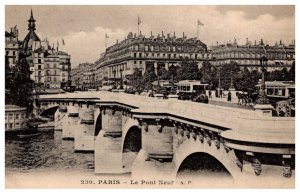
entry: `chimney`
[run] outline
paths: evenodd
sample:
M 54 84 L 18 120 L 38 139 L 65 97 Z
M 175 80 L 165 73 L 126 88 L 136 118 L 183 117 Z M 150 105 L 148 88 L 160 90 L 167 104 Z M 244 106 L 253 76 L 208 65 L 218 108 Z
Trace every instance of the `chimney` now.
M 162 36 L 164 39 L 164 34 L 162 30 Z
M 217 46 L 220 46 L 218 44 L 218 40 L 217 42 Z
M 140 35 L 142 35 L 141 31 L 140 30 Z
M 183 31 L 183 38 L 185 38 L 185 35 Z
M 255 41 L 255 46 L 256 44 L 256 39 Z
M 249 43 L 249 41 L 247 37 L 246 39 L 246 45 L 250 44 Z
M 168 40 L 170 37 L 170 33 L 168 33 L 167 36 Z
M 153 35 L 151 30 L 151 32 L 151 38 Z

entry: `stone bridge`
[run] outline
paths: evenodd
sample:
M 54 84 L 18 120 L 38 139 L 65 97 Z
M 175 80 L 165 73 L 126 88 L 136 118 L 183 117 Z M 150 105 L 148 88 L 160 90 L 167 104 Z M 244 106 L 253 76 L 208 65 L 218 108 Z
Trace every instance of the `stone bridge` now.
M 232 177 L 235 183 L 244 183 L 248 186 L 247 181 L 252 178 L 259 183 L 268 178 L 272 180 L 276 178 L 294 182 L 295 156 L 295 118 L 273 117 L 268 110 L 251 110 L 235 108 L 170 99 L 164 100 L 122 93 L 102 92 L 83 92 L 41 96 L 39 100 L 40 106 L 37 112 L 42 113 L 51 109 L 55 111 L 54 116 L 55 130 L 62 130 L 63 139 L 74 139 L 74 150 L 80 152 L 93 151 L 95 155 L 95 173 L 102 174 L 111 174 L 131 173 L 131 178 L 165 178 L 175 179 L 180 168 L 184 164 L 185 160 L 197 154 L 205 154 L 217 161 Z

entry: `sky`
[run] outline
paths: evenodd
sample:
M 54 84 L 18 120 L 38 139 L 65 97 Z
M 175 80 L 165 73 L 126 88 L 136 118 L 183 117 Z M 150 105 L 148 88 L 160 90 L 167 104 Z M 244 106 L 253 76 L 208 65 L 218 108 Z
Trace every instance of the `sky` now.
M 137 21 L 138 15 L 141 20 L 140 29 L 144 35 L 149 36 L 152 30 L 153 35 L 161 34 L 163 30 L 165 34 L 175 32 L 177 37 L 182 37 L 183 31 L 188 38 L 197 36 L 197 20 L 199 19 L 204 25 L 199 27 L 199 39 L 209 46 L 216 45 L 216 42 L 222 43 L 231 42 L 236 38 L 239 44 L 245 44 L 247 38 L 252 42 L 262 39 L 269 44 L 273 44 L 282 40 L 286 45 L 295 39 L 295 7 L 282 5 L 270 6 L 256 5 L 238 6 L 234 5 L 220 6 L 213 5 L 209 6 L 177 6 L 173 5 L 163 6 L 106 6 L 108 5 L 78 6 L 47 6 L 43 5 L 37 6 L 5 5 L 5 30 L 9 30 L 17 24 L 19 31 L 19 39 L 23 40 L 27 33 L 28 23 L 31 8 L 36 22 L 36 32 L 40 39 L 46 38 L 50 41 L 50 45 L 59 43 L 59 49 L 68 52 L 71 56 L 72 68 L 77 67 L 79 63 L 90 62 L 92 63 L 99 59 L 101 53 L 105 51 L 105 34 L 107 33 L 109 37 L 107 41 L 108 46 L 115 44 L 117 40 L 121 41 L 127 36 L 129 32 L 137 33 L 138 29 Z M 62 48 L 62 39 L 64 40 L 65 44 Z

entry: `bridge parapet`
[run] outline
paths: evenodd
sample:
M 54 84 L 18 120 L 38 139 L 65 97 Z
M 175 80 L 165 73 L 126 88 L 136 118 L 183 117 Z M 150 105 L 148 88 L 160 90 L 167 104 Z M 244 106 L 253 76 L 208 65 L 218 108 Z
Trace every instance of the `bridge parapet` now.
M 251 174 L 256 175 L 265 174 L 269 166 L 282 166 L 284 170 L 289 170 L 294 169 L 294 160 L 295 142 L 294 138 L 295 132 L 295 118 L 281 118 L 264 115 L 262 111 L 251 110 L 212 105 L 178 100 L 160 100 L 152 98 L 140 96 L 124 94 L 117 94 L 104 92 L 99 94 L 93 93 L 93 98 L 83 102 L 83 96 L 78 95 L 77 99 L 68 99 L 62 100 L 67 102 L 75 101 L 80 103 L 84 109 L 87 104 L 96 104 L 101 120 L 102 126 L 95 143 L 95 173 L 122 173 L 129 170 L 124 164 L 124 158 L 123 149 L 126 136 L 130 128 L 138 125 L 141 129 L 141 136 L 143 141 L 141 145 L 141 149 L 131 168 L 132 174 L 138 176 L 139 170 L 142 174 L 143 167 L 147 167 L 151 170 L 155 171 L 158 165 L 164 167 L 171 173 L 174 168 L 180 164 L 179 155 L 185 153 L 187 155 L 186 149 L 192 147 L 193 142 L 196 148 L 202 148 L 201 152 L 217 155 L 219 159 L 227 162 L 226 157 L 230 158 L 232 168 L 236 174 L 236 169 L 240 170 L 242 174 Z M 96 116 L 92 116 L 91 113 L 95 113 L 95 106 L 92 111 L 81 110 L 84 114 L 78 114 L 89 121 L 93 120 L 93 128 L 89 132 L 94 132 L 97 121 Z M 86 142 L 93 143 L 94 134 L 90 133 L 91 139 Z M 291 175 L 289 171 L 285 171 L 284 175 Z M 86 127 L 80 127 L 84 132 Z

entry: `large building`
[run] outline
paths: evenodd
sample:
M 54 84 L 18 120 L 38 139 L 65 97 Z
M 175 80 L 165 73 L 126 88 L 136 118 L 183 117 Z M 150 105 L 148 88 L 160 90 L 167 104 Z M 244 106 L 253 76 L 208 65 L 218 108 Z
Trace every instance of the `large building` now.
M 215 46 L 210 48 L 213 57 L 211 63 L 216 66 L 225 65 L 233 61 L 242 67 L 246 67 L 250 70 L 260 70 L 260 60 L 262 56 L 266 56 L 268 60 L 268 65 L 267 70 L 270 71 L 281 69 L 285 66 L 288 70 L 290 68 L 295 60 L 295 46 L 294 42 L 286 46 L 281 41 L 272 46 L 265 44 L 262 39 L 258 44 L 254 43 L 254 44 L 247 40 L 245 45 L 238 45 L 235 39 L 234 43 L 229 43 Z
M 19 48 L 20 42 L 18 39 L 18 30 L 16 25 L 13 29 L 12 27 L 10 32 L 5 31 L 5 56 L 6 56 L 8 60 L 8 64 L 10 67 L 14 67 L 19 59 Z
M 32 11 L 30 17 L 28 21 L 28 32 L 23 41 L 18 41 L 18 31 L 16 27 L 12 28 L 10 33 L 5 31 L 5 48 L 6 52 L 5 55 L 7 56 L 10 66 L 15 66 L 19 59 L 19 53 L 21 52 L 25 54 L 28 62 L 30 66 L 31 75 L 31 79 L 35 82 L 35 90 L 41 93 L 55 93 L 60 92 L 60 89 L 71 84 L 71 80 L 70 71 L 71 70 L 70 55 L 65 52 L 59 51 L 57 46 L 56 50 L 54 46 L 50 47 L 48 40 L 46 39 L 41 40 L 35 32 L 36 28 L 35 21 Z
M 128 78 L 133 74 L 135 70 L 138 70 L 145 74 L 147 68 L 153 68 L 156 72 L 162 68 L 168 69 L 171 66 L 179 66 L 183 60 L 187 60 L 187 59 L 196 61 L 201 67 L 202 62 L 211 59 L 211 54 L 207 52 L 207 48 L 205 44 L 196 38 L 187 38 L 183 32 L 183 37 L 176 37 L 175 32 L 172 37 L 169 33 L 165 36 L 163 32 L 155 37 L 151 34 L 148 38 L 141 34 L 137 35 L 130 32 L 125 40 L 118 42 L 114 45 L 107 48 L 105 53 L 97 60 L 93 66 L 86 70 L 82 76 L 84 77 L 85 83 L 90 83 L 89 87 L 97 88 L 102 85 L 102 81 L 114 80 L 122 78 L 124 79 Z
M 147 38 L 140 33 L 139 35 L 133 35 L 133 33 L 129 33 L 126 39 L 106 49 L 106 52 L 102 60 L 99 60 L 100 63 L 95 65 L 97 66 L 106 69 L 107 74 L 102 76 L 109 78 L 120 78 L 122 76 L 126 78 L 128 75 L 132 75 L 136 68 L 140 70 L 144 74 L 147 68 L 150 66 L 154 67 L 155 71 L 161 68 L 167 69 L 173 65 L 180 65 L 180 62 L 186 59 L 191 59 L 199 62 L 199 63 L 205 60 L 209 60 L 209 53 L 207 53 L 207 48 L 205 44 L 196 38 L 187 38 L 183 32 L 183 37 L 176 37 L 174 32 L 173 37 L 169 34 L 165 35 L 162 31 L 162 35 L 158 34 L 155 38 L 151 32 L 151 36 Z
M 82 63 L 81 65 L 80 63 L 78 67 L 73 69 L 70 71 L 71 79 L 72 86 L 73 86 L 78 90 L 86 90 L 86 89 L 90 88 L 91 84 L 91 80 L 92 80 L 91 76 L 91 72 L 90 72 L 92 67 L 95 67 L 94 64 L 88 63 Z
M 212 46 L 208 49 L 206 45 L 197 38 L 187 38 L 183 32 L 183 37 L 176 37 L 174 32 L 173 37 L 170 34 L 164 35 L 164 33 L 155 37 L 151 34 L 148 38 L 141 34 L 137 35 L 130 32 L 124 40 L 109 47 L 106 50 L 94 64 L 91 64 L 83 70 L 80 66 L 78 72 L 75 68 L 74 71 L 78 73 L 76 79 L 82 80 L 82 84 L 81 89 L 98 88 L 108 83 L 119 82 L 122 76 L 123 81 L 129 79 L 135 70 L 139 70 L 144 75 L 149 67 L 157 73 L 159 69 L 164 68 L 168 70 L 170 66 L 180 66 L 183 60 L 188 60 L 197 61 L 199 69 L 203 62 L 207 61 L 216 66 L 225 66 L 233 61 L 237 63 L 241 68 L 246 66 L 250 71 L 254 70 L 261 71 L 260 64 L 260 58 L 265 55 L 268 59 L 267 71 L 273 71 L 277 69 L 281 69 L 285 67 L 289 69 L 295 61 L 295 41 L 288 45 L 284 45 L 281 41 L 272 46 L 264 43 L 262 39 L 258 44 L 252 44 L 247 38 L 246 45 L 239 45 L 236 40 L 232 43 L 222 44 L 216 46 Z M 76 86 L 76 82 L 73 78 L 72 86 Z

